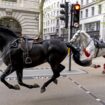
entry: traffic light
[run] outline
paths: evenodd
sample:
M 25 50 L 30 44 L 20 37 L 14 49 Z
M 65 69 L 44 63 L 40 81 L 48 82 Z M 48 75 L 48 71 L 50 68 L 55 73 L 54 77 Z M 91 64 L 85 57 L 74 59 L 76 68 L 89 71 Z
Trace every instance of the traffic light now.
M 79 27 L 80 15 L 80 4 L 76 3 L 77 4 L 73 4 L 72 9 L 73 14 L 72 12 L 73 15 L 73 26 L 77 28 Z
M 65 2 L 65 4 L 60 4 L 60 7 L 64 9 L 60 10 L 60 14 L 62 14 L 62 16 L 60 16 L 60 19 L 64 21 L 65 23 L 65 28 L 68 28 L 68 21 L 69 17 L 68 19 L 68 13 L 69 7 L 68 2 Z

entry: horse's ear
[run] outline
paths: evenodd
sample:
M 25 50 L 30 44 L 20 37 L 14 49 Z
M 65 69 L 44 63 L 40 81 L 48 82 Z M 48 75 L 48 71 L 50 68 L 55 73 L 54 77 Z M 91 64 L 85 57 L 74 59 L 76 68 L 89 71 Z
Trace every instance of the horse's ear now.
M 74 35 L 78 35 L 78 34 L 80 30 L 79 31 L 78 29 Z
M 80 35 L 81 31 L 82 30 L 78 30 L 78 34 Z
M 77 30 L 77 33 L 81 32 L 79 31 L 81 30 Z

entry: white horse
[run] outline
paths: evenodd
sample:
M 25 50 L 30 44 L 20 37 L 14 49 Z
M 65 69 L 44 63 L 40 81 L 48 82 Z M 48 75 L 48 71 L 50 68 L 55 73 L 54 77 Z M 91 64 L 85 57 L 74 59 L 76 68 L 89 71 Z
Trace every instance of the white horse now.
M 95 45 L 97 44 L 98 45 L 99 44 L 98 41 L 96 41 L 90 37 L 90 35 L 84 31 L 80 30 L 78 30 L 74 35 L 70 41 L 72 44 L 79 46 L 82 52 L 84 52 L 87 58 L 85 59 L 92 60 L 94 58 L 102 56 L 105 56 L 105 48 L 100 48 Z

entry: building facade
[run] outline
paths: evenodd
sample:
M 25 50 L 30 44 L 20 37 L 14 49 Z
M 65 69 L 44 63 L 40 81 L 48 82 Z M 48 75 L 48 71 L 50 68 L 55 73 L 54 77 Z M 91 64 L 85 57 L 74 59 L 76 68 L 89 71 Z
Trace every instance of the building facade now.
M 66 0 L 45 0 L 43 11 L 44 11 L 44 17 L 43 30 L 44 36 L 43 34 L 44 39 L 49 39 L 59 37 L 63 38 L 62 37 L 66 40 L 67 40 L 68 34 L 67 30 L 68 32 L 68 30 L 64 28 L 65 26 L 65 25 L 64 21 L 60 20 L 60 15 L 61 17 L 60 12 L 61 9 L 60 4 L 64 4 Z M 70 0 L 67 1 L 70 2 Z
M 2 25 L 10 28 L 14 31 L 20 35 L 27 36 L 29 35 L 30 37 L 34 37 L 34 36 L 39 34 L 39 0 L 0 0 L 0 25 Z
M 105 40 L 105 31 L 104 33 L 105 27 L 105 0 L 79 0 L 77 1 L 81 4 L 80 19 L 80 25 L 81 29 L 86 31 L 91 37 L 97 38 L 101 39 L 100 38 Z

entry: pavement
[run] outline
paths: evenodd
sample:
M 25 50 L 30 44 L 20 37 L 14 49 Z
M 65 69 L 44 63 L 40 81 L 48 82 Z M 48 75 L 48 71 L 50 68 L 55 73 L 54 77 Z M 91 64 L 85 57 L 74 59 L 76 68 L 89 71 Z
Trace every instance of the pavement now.
M 95 58 L 93 61 L 93 64 L 98 64 L 102 66 L 100 68 L 93 68 L 92 66 L 88 67 L 84 67 L 77 65 L 72 59 L 71 64 L 71 71 L 69 71 L 69 57 L 67 56 L 62 63 L 64 66 L 65 64 L 65 69 L 61 72 L 61 76 L 73 75 L 82 74 L 88 73 L 89 69 L 91 72 L 92 70 L 101 71 L 102 73 L 103 69 L 102 65 L 104 64 L 104 58 L 100 57 L 99 58 Z M 29 79 L 34 78 L 39 78 L 43 77 L 41 78 L 46 77 L 44 78 L 49 77 L 53 76 L 52 75 L 52 71 L 50 65 L 47 63 L 45 63 L 36 67 L 25 69 L 23 75 L 24 73 L 24 78 L 29 78 L 27 79 L 31 78 Z M 2 74 L 2 70 L 3 72 L 6 68 L 6 65 L 0 61 L 0 75 Z M 6 78 L 13 79 L 16 77 L 16 74 L 14 73 L 10 75 Z
M 59 78 L 58 85 L 56 85 L 53 83 L 52 83 L 46 88 L 46 92 L 42 94 L 41 95 L 40 90 L 39 88 L 33 89 L 30 90 L 24 87 L 21 87 L 21 90 L 17 91 L 15 90 L 11 90 L 9 89 L 5 86 L 0 83 L 0 105 L 105 105 L 104 103 L 102 104 L 85 92 L 80 88 L 74 84 L 73 83 L 71 80 L 66 77 L 67 78 Z M 47 79 L 37 79 L 33 80 L 25 80 L 26 83 L 32 84 L 36 82 L 37 83 L 41 86 Z M 12 81 L 11 80 L 12 84 L 16 84 L 16 81 Z

